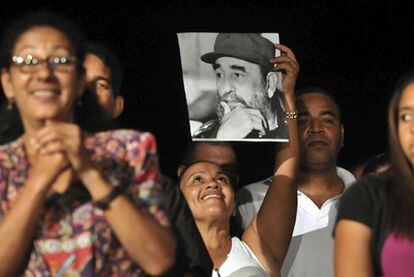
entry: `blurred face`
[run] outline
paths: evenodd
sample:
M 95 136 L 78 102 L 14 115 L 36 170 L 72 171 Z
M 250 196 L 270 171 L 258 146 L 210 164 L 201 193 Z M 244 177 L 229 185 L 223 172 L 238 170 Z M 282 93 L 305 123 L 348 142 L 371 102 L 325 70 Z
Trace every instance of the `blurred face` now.
M 303 170 L 322 169 L 327 169 L 336 166 L 337 158 L 343 143 L 343 127 L 340 121 L 338 108 L 330 98 L 320 93 L 307 93 L 298 97 L 297 103 L 298 111 L 298 120 L 299 136 L 301 147 L 301 165 Z
M 216 81 L 219 98 L 219 105 L 217 108 L 217 112 L 220 119 L 228 112 L 239 106 L 247 108 L 258 109 L 264 115 L 268 113 L 269 105 L 266 95 L 265 85 L 262 79 L 261 71 L 259 65 L 242 60 L 230 57 L 222 57 L 217 59 L 213 66 L 216 76 Z
M 112 114 L 114 108 L 115 102 L 114 96 L 110 79 L 110 72 L 101 59 L 96 56 L 92 54 L 87 54 L 85 58 L 84 65 L 86 72 L 86 81 L 87 85 L 97 96 L 99 104 L 101 105 L 108 114 Z
M 195 157 L 197 160 L 210 161 L 215 163 L 219 165 L 228 165 L 232 166 L 236 164 L 236 157 L 234 151 L 229 147 L 221 145 L 216 145 L 209 143 L 201 143 L 197 145 L 195 153 Z
M 65 59 L 72 57 L 73 53 L 71 43 L 65 35 L 56 29 L 49 27 L 35 27 L 28 30 L 17 39 L 13 51 L 13 56 L 22 58 L 15 58 L 28 61 L 33 64 L 30 66 L 13 62 L 9 71 L 2 69 L 2 84 L 7 97 L 15 99 L 18 108 L 24 124 L 33 121 L 43 121 L 49 119 L 68 121 L 73 121 L 73 109 L 76 99 L 81 96 L 83 89 L 83 76 L 79 76 L 76 66 L 76 62 L 69 64 L 64 63 Z M 49 61 L 59 58 L 62 63 L 56 66 L 51 64 Z M 35 67 L 33 61 L 32 57 L 38 61 Z M 46 61 L 49 57 L 54 57 L 48 61 Z
M 213 220 L 228 221 L 233 211 L 234 205 L 234 192 L 228 177 L 221 169 L 219 165 L 209 162 L 199 162 L 190 166 L 184 173 L 181 179 L 180 188 L 196 221 Z
M 398 113 L 398 129 L 399 141 L 403 151 L 406 157 L 412 165 L 413 164 L 414 158 L 414 84 L 409 84 L 405 89 L 402 94 L 399 104 Z

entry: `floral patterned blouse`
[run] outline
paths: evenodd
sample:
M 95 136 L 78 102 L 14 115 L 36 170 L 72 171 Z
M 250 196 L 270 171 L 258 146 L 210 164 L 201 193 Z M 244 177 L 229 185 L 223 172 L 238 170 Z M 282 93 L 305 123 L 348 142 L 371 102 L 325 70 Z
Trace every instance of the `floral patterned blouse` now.
M 53 194 L 44 199 L 44 210 L 39 218 L 32 247 L 27 259 L 27 263 L 21 273 L 27 276 L 102 276 L 140 276 L 145 275 L 137 264 L 133 262 L 116 238 L 105 219 L 103 211 L 95 207 L 87 190 L 83 185 L 74 183 L 64 194 Z M 132 202 L 143 211 L 149 214 L 165 226 L 169 224 L 165 211 L 160 202 L 160 179 L 157 161 L 155 138 L 149 133 L 141 133 L 130 130 L 118 130 L 98 133 L 85 138 L 85 147 L 90 151 L 92 160 L 96 161 L 102 172 L 113 186 L 120 186 Z M 23 139 L 18 139 L 0 147 L 0 220 L 11 209 L 27 179 L 29 170 L 31 166 L 25 153 Z

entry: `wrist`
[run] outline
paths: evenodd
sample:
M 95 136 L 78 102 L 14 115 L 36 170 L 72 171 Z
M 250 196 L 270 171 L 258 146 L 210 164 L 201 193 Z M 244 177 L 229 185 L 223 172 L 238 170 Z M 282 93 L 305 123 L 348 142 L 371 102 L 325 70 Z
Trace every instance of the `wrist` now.
M 108 183 L 102 174 L 97 168 L 92 166 L 78 173 L 78 176 L 80 180 L 84 185 L 91 195 L 92 199 L 95 201 L 103 198 L 110 193 L 113 187 L 110 183 Z
M 112 202 L 114 200 L 123 193 L 122 189 L 118 186 L 114 187 L 113 187 L 111 191 L 105 196 L 104 197 L 94 201 L 94 205 L 98 208 L 104 211 L 108 210 L 110 207 L 110 205 Z
M 294 94 L 284 94 L 284 102 L 285 108 L 287 112 L 291 112 L 296 111 L 295 98 Z
M 294 111 L 287 111 L 285 114 L 286 119 L 290 120 L 291 119 L 296 119 L 298 115 L 298 111 L 296 110 Z
M 34 174 L 28 178 L 25 184 L 24 188 L 28 193 L 30 195 L 35 198 L 43 199 L 47 193 L 50 188 L 52 183 L 53 183 L 54 179 L 44 174 Z

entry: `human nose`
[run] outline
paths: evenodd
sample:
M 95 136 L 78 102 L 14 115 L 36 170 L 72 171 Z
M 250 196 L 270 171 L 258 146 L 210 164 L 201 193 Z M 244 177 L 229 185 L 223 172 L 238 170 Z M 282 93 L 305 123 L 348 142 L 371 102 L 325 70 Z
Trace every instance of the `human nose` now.
M 323 128 L 321 122 L 318 120 L 311 120 L 309 128 L 309 133 L 312 134 L 316 134 L 321 133 L 323 132 Z
M 38 67 L 36 73 L 39 78 L 46 79 L 50 77 L 53 73 L 54 71 L 52 67 L 48 61 L 46 60 L 44 60 L 38 64 L 37 67 Z
M 208 189 L 219 189 L 220 187 L 220 186 L 215 178 L 210 178 L 212 179 L 207 180 L 206 187 Z
M 232 79 L 226 76 L 223 76 L 219 81 L 218 90 L 220 94 L 221 95 L 225 95 L 231 93 L 235 91 L 234 83 L 233 83 Z

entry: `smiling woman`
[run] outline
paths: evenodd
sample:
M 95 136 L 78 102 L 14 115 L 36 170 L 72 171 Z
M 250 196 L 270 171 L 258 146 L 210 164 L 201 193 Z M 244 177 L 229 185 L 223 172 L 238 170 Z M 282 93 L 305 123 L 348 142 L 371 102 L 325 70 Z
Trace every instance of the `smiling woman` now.
M 119 130 L 96 133 L 85 133 L 76 122 L 75 103 L 83 96 L 85 85 L 85 76 L 83 68 L 83 36 L 76 26 L 57 15 L 37 13 L 25 17 L 11 25 L 6 32 L 1 49 L 1 78 L 3 89 L 9 102 L 8 109 L 17 108 L 22 122 L 24 133 L 21 137 L 0 147 L 0 237 L 8 237 L 0 246 L 0 276 L 29 275 L 113 275 L 126 274 L 141 275 L 145 272 L 156 275 L 165 272 L 174 262 L 174 242 L 166 215 L 160 202 L 159 189 L 159 176 L 154 136 L 148 133 L 141 133 L 129 130 Z
M 295 179 L 299 162 L 299 149 L 297 124 L 295 116 L 288 119 L 289 143 L 282 144 L 275 158 L 275 167 L 271 185 L 264 201 L 257 215 L 239 238 L 230 236 L 230 219 L 235 209 L 234 190 L 237 180 L 233 167 L 224 165 L 219 165 L 220 161 L 212 158 L 213 150 L 208 151 L 210 155 L 202 155 L 211 160 L 187 160 L 183 165 L 179 167 L 180 187 L 188 204 L 214 265 L 212 276 L 280 276 L 280 269 L 287 251 L 292 234 L 296 211 L 296 194 Z M 289 112 L 296 114 L 294 87 L 298 70 L 289 63 L 290 59 L 295 60 L 293 53 L 287 47 L 283 46 L 283 61 L 278 62 L 278 68 L 285 71 L 283 82 L 284 89 L 283 93 L 284 103 Z

